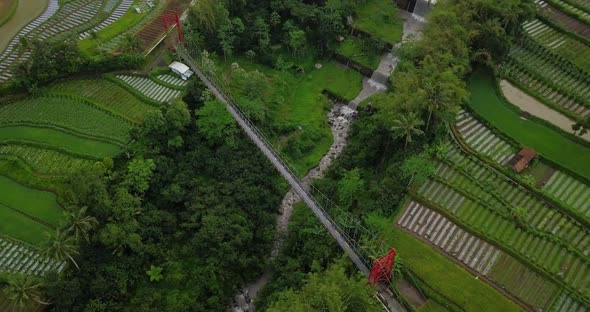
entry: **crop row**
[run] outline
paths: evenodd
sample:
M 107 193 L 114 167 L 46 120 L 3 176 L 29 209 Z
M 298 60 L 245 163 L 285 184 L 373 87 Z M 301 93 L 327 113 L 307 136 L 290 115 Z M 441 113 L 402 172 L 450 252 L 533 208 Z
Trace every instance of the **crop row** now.
M 158 74 L 157 79 L 169 84 L 180 87 L 184 87 L 187 85 L 187 81 L 185 81 L 177 77 L 173 76 L 170 74 L 162 74 L 164 75 L 159 75 Z
M 590 4 L 585 0 L 569 0 L 565 1 L 561 0 L 547 0 L 551 3 L 557 6 L 565 11 L 570 13 L 580 19 L 586 21 L 590 21 Z M 570 1 L 576 5 L 569 4 Z
M 175 90 L 156 83 L 150 79 L 145 77 L 122 75 L 117 75 L 116 77 L 146 96 L 161 103 L 166 102 L 177 97 L 181 95 L 181 91 Z
M 123 88 L 108 80 L 104 79 L 89 79 L 64 80 L 47 88 L 49 92 L 67 93 L 80 96 L 94 100 L 102 106 L 110 110 L 128 118 L 136 122 L 141 122 L 146 113 L 155 108 L 151 104 L 145 103 Z
M 416 195 L 445 210 L 471 229 L 484 235 L 525 258 L 562 281 L 574 289 L 583 290 L 586 296 L 590 295 L 587 290 L 590 280 L 590 266 L 587 256 L 590 251 L 590 236 L 580 224 L 560 212 L 550 208 L 541 201 L 524 190 L 515 186 L 504 177 L 453 148 L 449 153 L 445 164 L 441 165 L 435 176 L 420 187 Z M 524 207 L 528 209 L 525 219 L 525 226 L 519 226 L 512 217 L 510 212 L 516 207 Z
M 582 302 L 571 296 L 571 295 L 564 291 L 555 302 L 549 311 L 552 312 L 585 312 L 590 311 L 590 308 L 588 307 Z
M 537 79 L 536 75 L 530 72 L 525 68 L 514 62 L 509 62 L 503 65 L 503 72 L 511 80 L 522 86 L 540 97 L 553 104 L 557 110 L 563 111 L 567 115 L 574 117 L 574 119 L 582 119 L 590 116 L 590 108 L 587 106 L 579 104 L 576 99 L 557 89 L 541 80 Z
M 559 55 L 573 62 L 574 64 L 590 73 L 590 48 L 590 47 L 584 43 L 573 38 L 568 35 L 537 19 L 525 23 L 523 26 L 528 35 L 545 47 L 553 51 Z
M 51 125 L 76 131 L 91 136 L 95 136 L 109 138 L 113 141 L 117 142 L 126 143 L 129 141 L 129 135 L 132 125 L 123 119 L 101 110 L 86 102 L 70 98 L 60 97 L 31 97 L 6 105 L 0 105 L 0 124 L 11 125 L 9 124 L 29 123 L 45 125 Z
M 462 263 L 469 268 L 486 277 L 495 284 L 521 300 L 528 305 L 546 310 L 557 294 L 557 287 L 509 255 L 494 246 L 462 229 L 444 216 L 412 200 L 408 206 L 397 221 L 398 226 L 402 227 L 439 248 L 449 256 Z
M 0 154 L 16 157 L 25 163 L 35 172 L 45 175 L 61 176 L 74 173 L 82 169 L 89 168 L 97 161 L 87 158 L 84 154 L 77 157 L 73 154 L 66 151 L 62 151 L 37 144 L 21 144 L 14 142 L 0 142 Z
M 544 186 L 544 191 L 552 197 L 561 203 L 578 211 L 586 217 L 590 217 L 590 187 L 565 173 L 557 170 L 549 179 Z
M 0 272 L 21 273 L 31 275 L 43 276 L 50 271 L 54 271 L 61 272 L 65 266 L 65 262 L 52 259 L 43 256 L 37 251 L 31 248 L 4 238 L 0 238 Z
M 577 99 L 587 99 L 590 95 L 590 76 L 586 73 L 571 63 L 554 55 L 549 51 L 531 40 L 523 40 L 520 44 L 515 46 L 510 53 L 510 61 L 516 63 L 525 68 L 536 76 L 543 79 L 545 83 L 549 84 L 573 97 Z
M 511 146 L 502 139 L 494 134 L 493 132 L 467 112 L 462 112 L 456 117 L 456 121 L 455 125 L 464 142 L 474 150 L 492 160 L 502 165 L 507 164 L 516 151 L 514 147 Z

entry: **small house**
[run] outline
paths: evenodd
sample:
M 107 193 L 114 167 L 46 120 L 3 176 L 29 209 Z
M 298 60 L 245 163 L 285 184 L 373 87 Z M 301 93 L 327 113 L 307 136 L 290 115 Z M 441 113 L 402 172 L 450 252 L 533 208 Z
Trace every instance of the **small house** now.
M 175 61 L 169 65 L 169 67 L 172 71 L 173 72 L 177 74 L 184 80 L 188 80 L 194 73 L 190 70 L 188 66 L 182 63 L 178 62 Z
M 526 169 L 530 163 L 537 155 L 536 151 L 535 150 L 531 148 L 525 147 L 520 151 L 516 154 L 513 157 L 510 162 L 510 164 L 513 170 L 517 173 L 519 173 Z

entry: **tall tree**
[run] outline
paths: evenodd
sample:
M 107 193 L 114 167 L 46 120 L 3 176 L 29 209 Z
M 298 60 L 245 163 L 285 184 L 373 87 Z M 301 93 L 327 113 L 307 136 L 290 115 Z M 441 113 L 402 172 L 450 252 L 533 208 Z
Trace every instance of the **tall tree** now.
M 412 142 L 414 136 L 424 135 L 424 132 L 417 127 L 424 125 L 424 122 L 417 117 L 414 113 L 410 113 L 406 115 L 402 115 L 396 119 L 393 120 L 391 130 L 396 138 L 404 138 L 405 142 L 404 149 L 407 149 L 408 144 Z
M 59 229 L 52 235 L 50 235 L 43 250 L 43 253 L 51 258 L 61 261 L 69 260 L 79 269 L 78 263 L 74 260 L 73 256 L 77 256 L 79 252 L 75 237 L 71 236 L 65 231 Z
M 28 306 L 33 302 L 44 305 L 49 305 L 51 304 L 40 299 L 42 293 L 41 288 L 44 286 L 34 277 L 29 275 L 19 274 L 14 275 L 9 275 L 5 282 L 2 283 L 6 285 L 3 290 L 7 297 L 12 303 L 13 309 L 16 311 Z
M 83 206 L 82 208 L 78 209 L 78 211 L 66 211 L 67 227 L 66 231 L 71 234 L 78 240 L 82 237 L 89 243 L 89 232 L 97 226 L 98 222 L 96 218 L 92 216 L 87 215 L 87 206 Z

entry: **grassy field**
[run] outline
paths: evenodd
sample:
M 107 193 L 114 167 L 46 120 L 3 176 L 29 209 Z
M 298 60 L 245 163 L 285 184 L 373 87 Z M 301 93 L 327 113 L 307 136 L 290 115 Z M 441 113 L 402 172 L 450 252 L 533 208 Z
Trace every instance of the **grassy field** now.
M 355 25 L 355 27 L 376 37 L 390 44 L 395 44 L 401 41 L 403 30 L 403 22 L 397 15 L 397 8 L 392 0 L 367 0 L 365 4 L 357 11 L 357 19 Z
M 403 263 L 422 280 L 431 287 L 466 311 L 483 311 L 481 307 L 487 307 L 488 311 L 523 311 L 521 307 L 505 297 L 485 282 L 477 279 L 467 271 L 419 240 L 397 228 L 389 220 L 383 220 L 382 225 L 384 234 L 390 245 L 396 248 L 399 257 L 403 259 Z M 445 311 L 436 304 L 430 304 L 436 307 L 435 311 Z M 422 307 L 419 311 L 434 311 Z
M 530 120 L 523 120 L 516 112 L 509 108 L 497 94 L 495 89 L 493 77 L 489 74 L 480 70 L 475 72 L 469 79 L 468 87 L 471 94 L 469 105 L 480 115 L 498 129 L 522 144 L 533 148 L 541 155 L 585 177 L 590 179 L 590 149 L 564 137 L 558 132 L 545 126 Z
M 340 54 L 374 71 L 378 66 L 380 61 L 380 54 L 372 49 L 363 49 L 363 41 L 359 39 L 348 38 L 341 43 L 337 51 Z

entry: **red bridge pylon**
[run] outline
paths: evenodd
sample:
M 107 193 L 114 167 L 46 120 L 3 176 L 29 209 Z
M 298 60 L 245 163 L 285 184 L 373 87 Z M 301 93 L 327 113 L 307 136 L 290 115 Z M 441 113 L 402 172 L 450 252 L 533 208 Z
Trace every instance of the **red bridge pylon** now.
M 184 40 L 180 21 L 179 20 L 179 16 L 177 12 L 170 12 L 172 13 L 162 15 L 162 20 L 165 28 L 167 32 L 169 28 L 172 28 L 176 26 L 178 34 L 178 42 L 183 45 Z
M 382 282 L 389 282 L 391 278 L 393 268 L 395 260 L 396 250 L 392 248 L 386 255 L 380 258 L 375 261 L 370 272 L 369 278 L 369 282 L 374 285 L 376 285 Z

